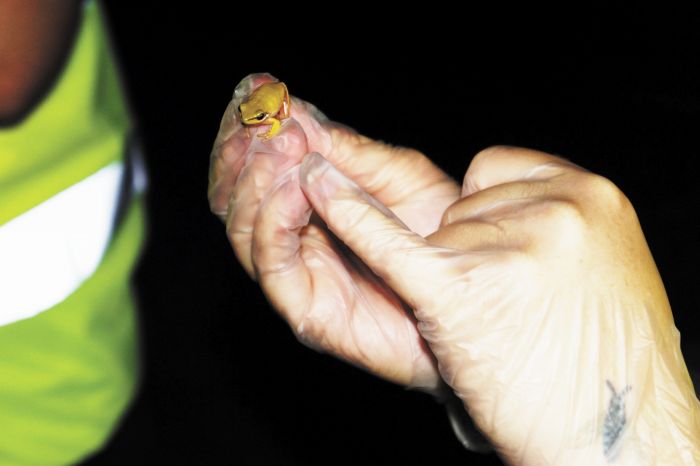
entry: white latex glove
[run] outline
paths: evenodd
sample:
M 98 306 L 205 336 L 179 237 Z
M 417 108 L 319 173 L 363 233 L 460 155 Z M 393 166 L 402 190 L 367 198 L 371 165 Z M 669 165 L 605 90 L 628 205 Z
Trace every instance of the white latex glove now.
M 317 154 L 306 155 L 300 168 L 300 180 L 290 179 L 273 196 L 291 229 L 307 228 L 308 201 L 334 234 L 414 310 L 420 332 L 436 356 L 442 376 L 464 402 L 464 406 L 504 460 L 511 465 L 683 465 L 700 464 L 700 409 L 680 350 L 679 339 L 665 291 L 633 209 L 626 197 L 610 182 L 552 155 L 523 149 L 500 147 L 481 152 L 473 161 L 465 177 L 461 199 L 446 210 L 440 229 L 426 238 L 413 231 L 391 210 Z M 271 224 L 267 235 L 284 238 L 285 230 Z M 311 308 L 311 312 L 334 312 Z M 359 340 L 358 347 L 371 348 Z
M 268 127 L 252 128 L 247 132 L 240 122 L 237 109 L 242 100 L 263 83 L 275 79 L 269 74 L 250 75 L 240 83 L 224 115 L 212 153 L 209 192 L 210 208 L 226 223 L 228 236 L 239 260 L 250 276 L 258 282 L 272 305 L 289 324 L 297 337 L 308 346 L 331 354 L 392 382 L 438 394 L 442 383 L 433 357 L 417 330 L 413 315 L 388 287 L 336 239 L 312 212 L 298 184 L 298 168 L 304 155 L 311 151 L 322 151 L 340 168 L 393 210 L 414 231 L 427 234 L 437 229 L 443 211 L 459 197 L 459 185 L 417 151 L 389 146 L 366 138 L 343 126 L 330 121 L 310 104 L 293 98 L 290 119 L 283 120 L 280 133 L 268 140 L 257 138 L 258 133 L 267 131 Z

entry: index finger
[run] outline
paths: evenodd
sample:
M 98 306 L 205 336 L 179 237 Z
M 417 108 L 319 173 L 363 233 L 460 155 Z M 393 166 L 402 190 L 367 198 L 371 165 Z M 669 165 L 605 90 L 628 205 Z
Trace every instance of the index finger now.
M 461 251 L 432 245 L 424 238 L 407 228 L 393 212 L 344 175 L 318 153 L 306 154 L 300 168 L 300 185 L 315 210 L 334 234 L 360 258 L 371 270 L 379 276 L 416 311 L 416 316 L 420 319 L 435 317 L 432 313 L 439 312 L 440 307 L 433 302 L 437 299 L 444 299 L 443 292 L 452 278 L 479 264 L 478 257 L 470 258 Z

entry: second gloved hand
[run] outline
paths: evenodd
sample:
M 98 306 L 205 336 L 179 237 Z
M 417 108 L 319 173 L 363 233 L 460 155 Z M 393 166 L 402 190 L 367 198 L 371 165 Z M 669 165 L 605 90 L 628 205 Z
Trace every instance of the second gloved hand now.
M 427 340 L 438 361 L 441 375 L 460 398 L 473 419 L 508 465 L 640 465 L 698 464 L 700 460 L 700 409 L 680 351 L 679 338 L 662 283 L 630 202 L 612 183 L 559 158 L 539 152 L 503 147 L 484 151 L 475 158 L 466 175 L 461 198 L 445 211 L 439 230 L 425 238 L 406 227 L 388 207 L 345 176 L 319 154 L 308 154 L 301 165 L 299 182 L 307 198 L 332 232 L 414 309 L 420 334 Z

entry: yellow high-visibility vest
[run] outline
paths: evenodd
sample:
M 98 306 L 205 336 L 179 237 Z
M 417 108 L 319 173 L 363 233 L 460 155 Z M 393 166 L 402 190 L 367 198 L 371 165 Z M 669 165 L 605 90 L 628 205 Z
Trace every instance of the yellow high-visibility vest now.
M 80 28 L 69 57 L 57 81 L 32 113 L 12 127 L 0 127 L 0 465 L 45 466 L 74 464 L 100 448 L 114 430 L 134 394 L 138 374 L 137 331 L 130 277 L 145 234 L 142 195 L 143 179 L 129 157 L 131 125 L 98 3 L 85 3 Z

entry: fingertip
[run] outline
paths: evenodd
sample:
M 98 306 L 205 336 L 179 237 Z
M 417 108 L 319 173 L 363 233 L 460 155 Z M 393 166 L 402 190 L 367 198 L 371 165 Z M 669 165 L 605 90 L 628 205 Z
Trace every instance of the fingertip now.
M 296 160 L 300 159 L 308 150 L 307 137 L 301 125 L 296 121 L 292 119 L 284 119 L 279 132 L 271 138 L 266 140 L 257 137 L 259 145 L 278 153 L 282 153 Z M 260 131 L 269 131 L 268 127 L 262 126 Z
M 356 185 L 337 170 L 330 162 L 317 152 L 311 152 L 304 157 L 300 166 L 300 184 L 302 188 L 316 208 L 321 208 L 324 201 L 333 198 L 336 193 L 342 188 L 351 188 Z
M 319 123 L 324 123 L 329 121 L 329 118 L 317 107 L 313 104 L 302 99 L 296 97 L 292 97 L 292 112 L 297 112 L 305 116 L 309 116 L 310 117 Z
M 244 99 L 248 97 L 252 91 L 261 85 L 267 82 L 278 82 L 279 80 L 269 73 L 265 72 L 260 72 L 258 73 L 252 73 L 244 77 L 236 86 L 234 90 L 233 99 L 235 102 L 239 103 Z
M 255 232 L 269 232 L 273 228 L 266 228 L 273 225 L 277 228 L 283 228 L 287 230 L 293 230 L 307 224 L 311 213 L 311 207 L 303 193 L 296 178 L 292 172 L 284 180 L 272 189 L 269 195 L 263 202 L 260 208 L 260 214 L 256 220 Z
M 320 171 L 324 169 L 329 163 L 322 155 L 317 152 L 310 152 L 304 156 L 300 165 L 299 173 L 300 177 L 300 182 L 304 185 L 309 186 L 312 177 L 317 176 Z

